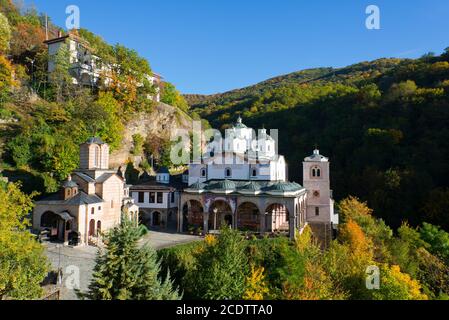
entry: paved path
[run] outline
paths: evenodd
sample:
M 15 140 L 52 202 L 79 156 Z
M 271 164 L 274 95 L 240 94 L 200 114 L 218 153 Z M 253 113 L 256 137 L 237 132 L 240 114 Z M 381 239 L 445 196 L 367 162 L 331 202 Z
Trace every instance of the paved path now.
M 85 246 L 81 246 L 73 248 L 61 246 L 51 243 L 45 243 L 47 257 L 53 269 L 57 270 L 59 266 L 63 271 L 63 276 L 61 294 L 61 300 L 78 300 L 74 289 L 68 289 L 66 283 L 72 278 L 78 278 L 72 270 L 79 270 L 79 283 L 81 291 L 86 291 L 92 276 L 92 271 L 95 265 L 95 259 L 97 251 L 97 247 Z M 182 234 L 158 232 L 156 231 L 151 231 L 139 241 L 139 245 L 149 245 L 157 250 L 182 244 L 200 240 L 200 237 Z

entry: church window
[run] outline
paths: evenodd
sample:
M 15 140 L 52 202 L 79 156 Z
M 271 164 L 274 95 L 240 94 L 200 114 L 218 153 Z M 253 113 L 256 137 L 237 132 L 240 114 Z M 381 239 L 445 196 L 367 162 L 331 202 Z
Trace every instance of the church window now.
M 92 206 L 91 211 L 92 216 L 95 212 L 95 210 Z
M 171 202 L 174 203 L 175 201 L 175 194 L 173 191 L 171 194 Z
M 315 215 L 318 216 L 319 216 L 320 212 L 320 211 L 319 207 L 315 207 Z
M 313 167 L 311 171 L 311 174 L 313 178 L 316 178 L 321 177 L 321 169 L 318 167 Z
M 138 201 L 139 203 L 143 203 L 144 201 L 144 194 L 143 192 L 139 192 L 138 195 Z
M 232 170 L 230 168 L 226 168 L 225 171 L 225 177 L 231 177 L 232 175 Z
M 257 169 L 252 169 L 252 177 L 256 177 L 257 175 Z
M 95 167 L 99 167 L 100 165 L 100 150 L 99 146 L 96 146 L 94 149 L 94 165 Z
M 206 175 L 206 169 L 202 168 L 204 169 L 201 169 L 201 177 L 205 177 Z

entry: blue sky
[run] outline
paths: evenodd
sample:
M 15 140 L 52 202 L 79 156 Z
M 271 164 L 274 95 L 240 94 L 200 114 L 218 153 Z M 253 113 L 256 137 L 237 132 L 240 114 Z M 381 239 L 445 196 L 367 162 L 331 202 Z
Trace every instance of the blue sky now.
M 385 57 L 418 57 L 430 51 L 441 53 L 449 44 L 449 0 L 338 0 L 239 0 L 133 0 L 121 1 L 99 0 L 24 0 L 28 4 L 34 4 L 39 11 L 46 12 L 57 25 L 65 26 L 65 7 L 74 3 L 81 9 L 81 27 L 86 28 L 101 36 L 111 44 L 120 43 L 135 50 L 148 59 L 154 71 L 163 75 L 166 80 L 172 82 L 184 93 L 198 93 L 207 94 L 225 91 L 253 84 L 275 76 L 308 68 L 329 66 L 342 67 L 353 63 Z M 371 4 L 377 5 L 381 12 L 381 30 L 369 30 L 365 28 L 365 8 Z

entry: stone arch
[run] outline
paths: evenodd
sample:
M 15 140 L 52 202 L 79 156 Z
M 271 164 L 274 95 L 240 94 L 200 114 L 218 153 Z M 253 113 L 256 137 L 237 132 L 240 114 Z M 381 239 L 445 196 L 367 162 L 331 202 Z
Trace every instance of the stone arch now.
M 167 228 L 173 230 L 175 230 L 177 226 L 177 215 L 176 210 L 170 210 L 168 211 L 167 220 Z
M 161 226 L 162 220 L 162 216 L 161 212 L 157 211 L 153 211 L 151 215 L 152 221 L 152 226 L 158 227 Z
M 216 200 L 210 205 L 209 212 L 209 229 L 217 230 L 224 226 L 233 226 L 234 221 L 234 217 L 233 213 L 232 208 L 229 203 L 224 200 L 220 199 L 221 200 Z
M 203 222 L 204 208 L 201 202 L 197 200 L 190 200 L 186 201 L 183 207 L 183 215 L 184 221 L 183 228 L 186 229 L 190 226 L 199 227 L 203 227 Z
M 40 223 L 41 228 L 57 228 L 59 220 L 61 220 L 59 216 L 55 213 L 51 211 L 46 211 L 46 212 L 42 214 L 41 218 Z
M 95 219 L 91 219 L 89 223 L 89 231 L 88 235 L 90 236 L 94 236 L 96 235 L 95 232 Z
M 275 231 L 279 230 L 284 231 L 289 230 L 289 219 L 290 213 L 286 205 L 281 203 L 272 203 L 267 206 L 265 211 L 266 215 L 266 219 L 265 224 L 267 231 Z
M 245 201 L 238 206 L 237 211 L 237 228 L 242 230 L 259 231 L 261 230 L 260 221 L 260 215 L 261 213 L 257 205 L 249 201 Z
M 97 223 L 97 229 L 96 231 L 98 235 L 101 233 L 102 228 L 102 224 L 101 220 L 98 220 Z

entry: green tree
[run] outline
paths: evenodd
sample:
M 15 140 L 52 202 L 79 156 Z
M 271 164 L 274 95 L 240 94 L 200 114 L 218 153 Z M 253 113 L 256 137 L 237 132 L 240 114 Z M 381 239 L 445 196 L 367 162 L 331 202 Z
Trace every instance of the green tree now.
M 161 101 L 167 104 L 178 107 L 182 110 L 187 111 L 189 107 L 185 99 L 175 87 L 173 84 L 166 82 L 163 87 L 161 97 Z
M 18 299 L 35 299 L 41 297 L 42 293 L 41 283 L 47 274 L 48 266 L 43 247 L 36 241 L 34 237 L 27 229 L 30 224 L 27 217 L 32 208 L 32 197 L 21 192 L 17 184 L 10 183 L 6 185 L 0 185 L 0 285 L 0 300 L 7 298 Z
M 449 265 L 449 233 L 446 232 L 439 227 L 428 223 L 423 223 L 422 227 L 419 230 L 421 238 L 430 245 L 429 251 L 434 254 L 440 257 L 444 260 L 447 265 Z
M 197 298 L 214 300 L 227 299 L 241 299 L 244 295 L 246 287 L 246 280 L 249 275 L 249 268 L 248 259 L 245 251 L 246 247 L 244 238 L 236 231 L 229 228 L 223 228 L 215 244 L 207 246 L 203 252 L 198 257 L 198 263 L 196 272 L 196 276 L 193 283 L 195 294 Z
M 70 54 L 67 43 L 63 43 L 59 48 L 57 53 L 53 56 L 48 59 L 54 62 L 54 70 L 50 73 L 49 78 L 50 81 L 54 87 L 55 91 L 55 98 L 57 102 L 62 102 L 67 94 L 68 95 L 69 91 L 68 89 L 72 82 L 72 78 L 69 72 L 70 66 Z
M 111 230 L 106 236 L 106 251 L 98 253 L 91 283 L 90 283 L 88 292 L 84 294 L 80 294 L 81 297 L 93 300 L 177 300 L 181 297 L 173 286 L 168 273 L 164 281 L 159 278 L 160 268 L 160 264 L 155 250 L 147 246 L 139 248 L 137 243 L 141 234 L 139 228 L 135 227 L 133 223 L 124 217 L 121 225 Z
M 0 12 L 0 54 L 3 53 L 7 53 L 10 48 L 11 33 L 11 29 L 7 18 Z

